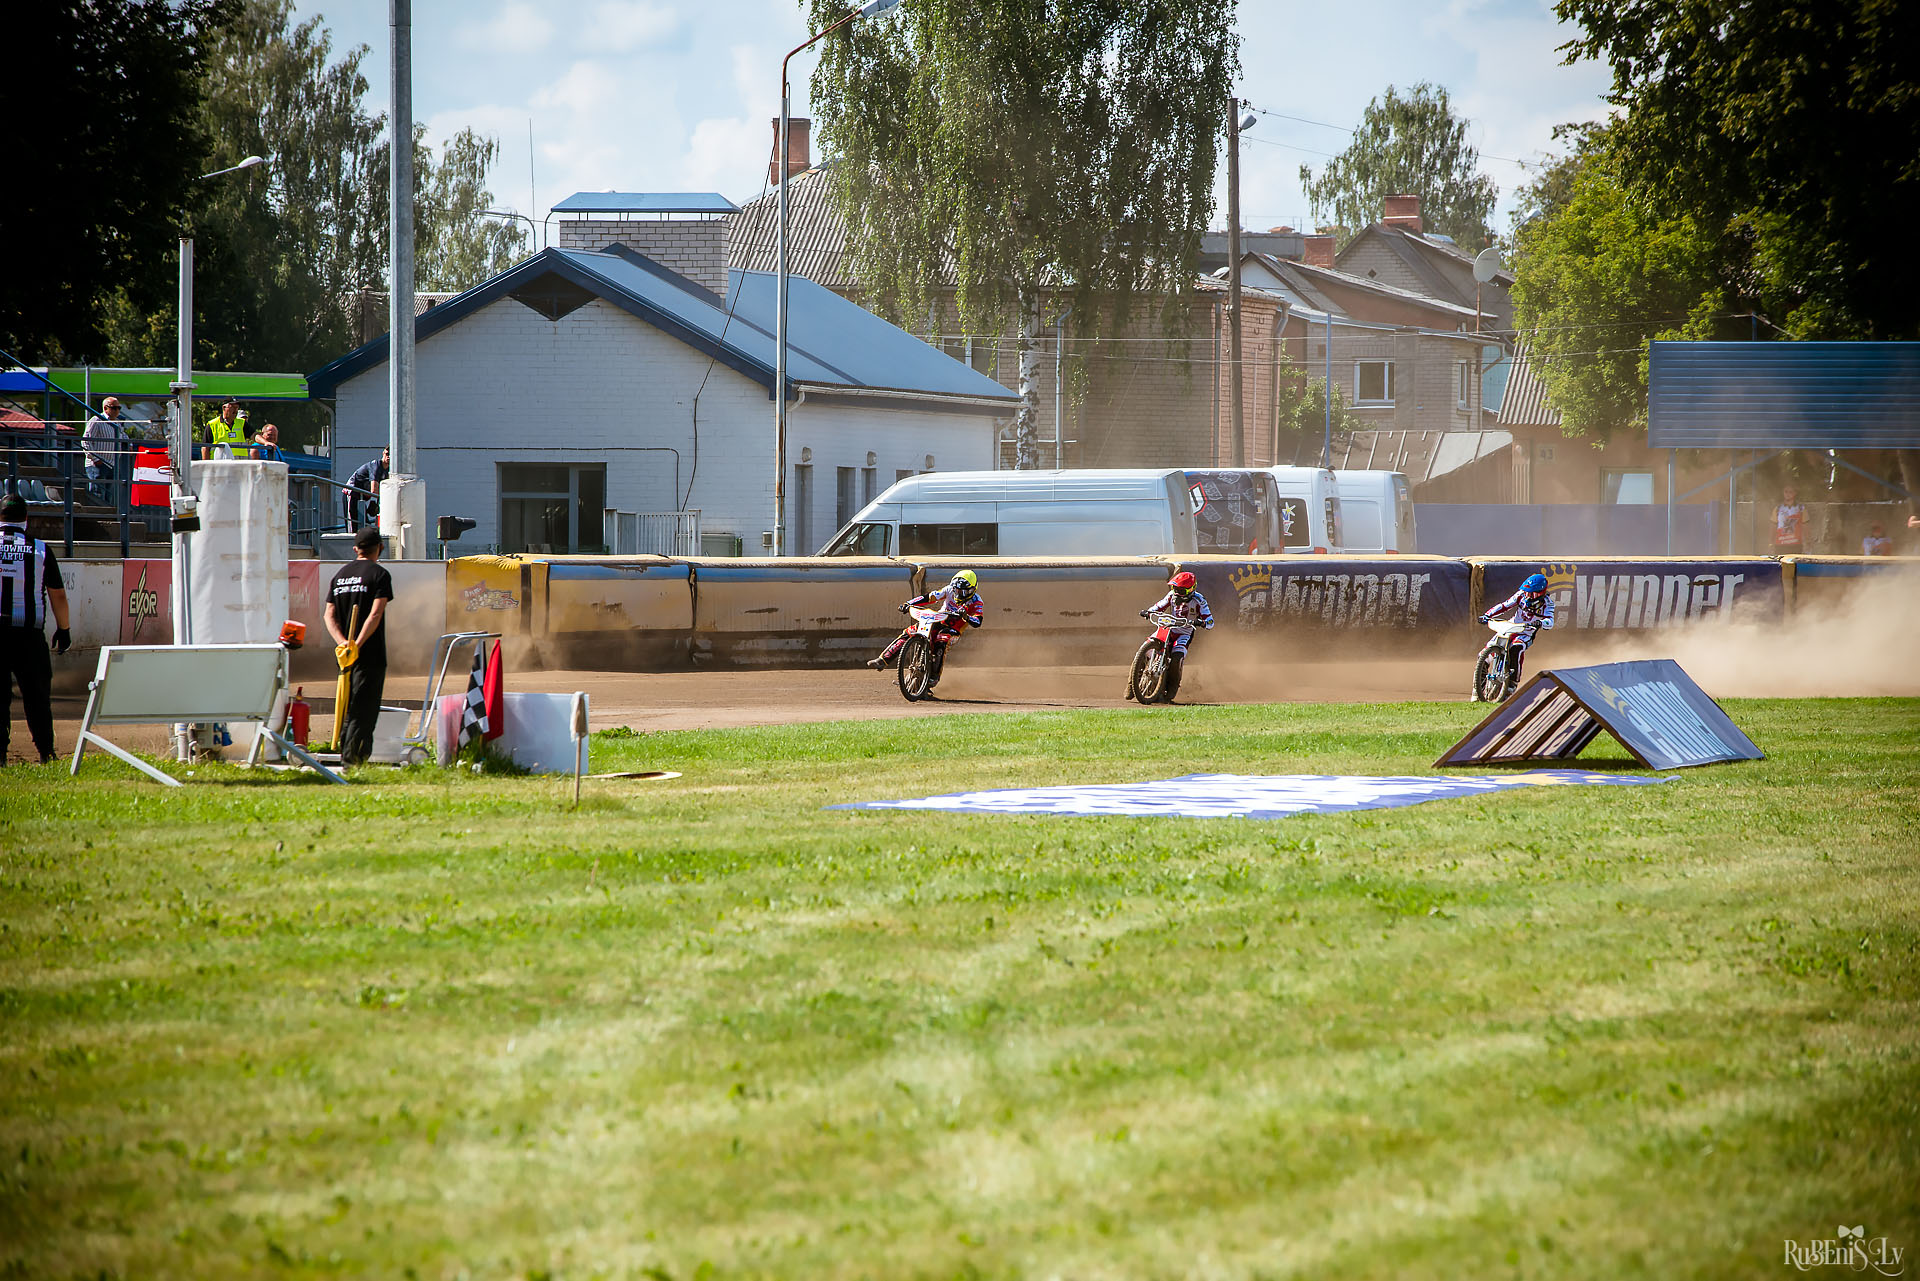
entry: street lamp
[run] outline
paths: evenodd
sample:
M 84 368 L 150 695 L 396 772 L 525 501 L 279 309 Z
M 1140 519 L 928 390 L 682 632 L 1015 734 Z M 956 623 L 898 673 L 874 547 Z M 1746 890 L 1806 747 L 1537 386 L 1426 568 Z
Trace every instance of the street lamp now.
M 787 410 L 788 232 L 788 193 L 790 97 L 788 66 L 791 58 L 857 18 L 878 15 L 896 6 L 902 0 L 868 0 L 790 51 L 782 61 L 777 157 L 778 171 L 776 287 L 775 458 L 772 554 L 777 557 L 785 554 L 784 521 L 784 479 L 786 467 Z
M 185 536 L 198 527 L 197 501 L 191 490 L 190 464 L 192 457 L 191 430 L 194 242 L 190 234 L 179 237 L 179 269 L 176 380 L 171 384 L 174 400 L 170 446 L 172 479 L 170 509 L 172 576 L 171 589 L 175 645 L 192 644 L 190 564 Z M 252 154 L 237 164 L 197 176 L 196 182 L 264 165 L 267 158 Z M 191 726 L 175 725 L 176 758 L 185 762 L 191 759 Z
M 526 223 L 529 227 L 530 243 L 538 250 L 540 243 L 537 224 L 529 216 L 510 211 L 486 209 L 479 211 L 483 216 L 489 216 L 507 219 L 517 219 Z

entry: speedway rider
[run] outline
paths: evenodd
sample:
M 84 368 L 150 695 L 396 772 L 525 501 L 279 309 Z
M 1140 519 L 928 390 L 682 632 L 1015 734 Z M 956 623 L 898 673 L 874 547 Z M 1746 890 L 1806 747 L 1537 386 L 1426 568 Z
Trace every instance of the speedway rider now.
M 1514 622 L 1526 625 L 1526 630 L 1513 635 L 1509 641 L 1513 652 L 1512 688 L 1516 688 L 1523 666 L 1525 652 L 1540 629 L 1552 629 L 1556 622 L 1553 602 L 1548 592 L 1548 580 L 1542 573 L 1534 573 L 1524 580 L 1519 590 L 1505 600 L 1485 611 L 1478 620 L 1484 624 L 1512 609 Z
M 903 614 L 913 607 L 943 610 L 946 616 L 935 627 L 957 634 L 960 620 L 977 629 L 984 621 L 983 607 L 977 592 L 977 575 L 972 570 L 962 570 L 954 575 L 946 587 L 914 598 L 898 607 Z M 885 670 L 914 631 L 910 626 L 903 631 L 879 656 L 867 662 L 868 667 L 877 670 Z
M 1209 630 L 1215 626 L 1206 597 L 1197 590 L 1197 580 L 1192 572 L 1182 571 L 1173 575 L 1168 582 L 1169 590 L 1163 597 L 1141 613 L 1141 617 L 1147 617 L 1156 612 L 1171 614 L 1182 620 L 1182 625 L 1169 629 L 1173 655 L 1184 660 L 1196 624 Z

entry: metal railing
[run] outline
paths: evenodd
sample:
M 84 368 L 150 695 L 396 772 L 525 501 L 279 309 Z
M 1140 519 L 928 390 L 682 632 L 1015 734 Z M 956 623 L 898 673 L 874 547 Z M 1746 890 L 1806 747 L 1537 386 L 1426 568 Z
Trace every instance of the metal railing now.
M 604 542 L 612 555 L 657 554 L 671 556 L 698 556 L 701 549 L 700 527 L 701 509 L 662 513 L 624 512 L 608 507 L 604 512 Z

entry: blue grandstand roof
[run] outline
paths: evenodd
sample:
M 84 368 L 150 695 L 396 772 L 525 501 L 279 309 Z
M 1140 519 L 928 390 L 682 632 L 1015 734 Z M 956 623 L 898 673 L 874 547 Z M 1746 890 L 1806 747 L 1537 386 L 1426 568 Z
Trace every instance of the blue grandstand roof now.
M 690 213 L 723 214 L 737 212 L 737 206 L 719 193 L 640 193 L 607 191 L 603 192 L 577 192 L 551 207 L 550 212 L 567 213 L 636 213 L 647 214 Z
M 726 300 L 633 250 L 618 246 L 601 253 L 550 248 L 415 318 L 416 342 L 423 342 L 490 303 L 522 293 L 551 294 L 556 281 L 590 293 L 669 333 L 773 391 L 776 341 L 774 336 L 775 278 L 772 273 L 732 271 Z M 789 277 L 788 395 L 806 389 L 822 396 L 899 397 L 929 408 L 1005 414 L 1018 405 L 1017 393 L 804 277 Z M 384 334 L 308 376 L 310 396 L 332 398 L 339 384 L 386 362 L 389 342 Z

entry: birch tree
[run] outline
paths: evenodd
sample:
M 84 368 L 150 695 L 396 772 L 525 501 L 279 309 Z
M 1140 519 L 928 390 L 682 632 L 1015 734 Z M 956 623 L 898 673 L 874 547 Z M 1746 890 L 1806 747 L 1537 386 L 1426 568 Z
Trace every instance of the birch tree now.
M 1047 313 L 1071 308 L 1081 345 L 1150 313 L 1169 331 L 1184 305 L 1207 220 L 1229 93 L 1238 67 L 1233 0 L 910 0 L 894 12 L 856 22 L 824 43 L 811 93 L 824 147 L 835 156 L 834 187 L 848 228 L 848 250 L 871 307 L 916 329 L 942 286 L 954 285 L 960 322 L 970 331 L 1000 333 L 1014 322 L 1021 402 L 1014 422 L 1017 467 L 1038 467 L 1038 338 Z M 849 0 L 806 0 L 815 31 L 846 14 Z

